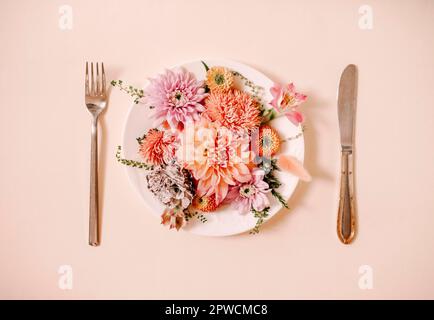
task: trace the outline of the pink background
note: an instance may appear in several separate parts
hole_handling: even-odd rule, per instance
[[[30,1],[2,0],[0,6],[0,146],[0,298],[265,298],[287,299],[298,298],[434,298],[434,139],[434,1],[270,1],[266,0],[114,1]],[[84,104],[84,61],[104,61],[109,79],[123,79],[134,85],[141,85],[145,78],[179,62],[201,58],[221,58],[237,60],[257,68],[276,81],[294,81],[310,98],[303,108],[307,117],[306,146],[306,165],[314,177],[313,183],[299,185],[290,203],[292,211],[283,211],[265,226],[259,236],[244,235],[224,238],[204,238],[181,232],[170,232],[159,225],[130,186],[123,167],[114,160],[115,147],[121,142],[124,121],[130,102],[129,97],[117,91],[111,92],[111,100],[101,125],[100,186],[104,222],[102,246],[96,249],[87,245],[90,117]],[[359,235],[352,246],[343,246],[335,234],[340,157],[336,102],[337,83],[341,72],[349,62],[359,66],[359,98],[357,118],[357,188],[359,215]],[[364,4],[372,5],[374,17],[373,30],[360,30],[358,8]],[[58,268],[69,264],[73,271],[73,290],[60,290]],[[73,29],[59,29],[59,7],[66,4],[73,8]],[[358,285],[361,265],[369,265],[373,272],[373,290],[361,290]]]

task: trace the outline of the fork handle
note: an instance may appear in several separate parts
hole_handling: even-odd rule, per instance
[[[90,195],[89,218],[89,245],[94,246],[99,246],[100,242],[100,227],[99,222],[98,197],[98,137],[97,122],[97,118],[95,115],[92,119],[91,138],[91,151],[90,174]]]
[[[345,244],[350,244],[355,236],[356,228],[355,196],[354,191],[354,184],[353,161],[353,154],[351,150],[342,150],[341,159],[341,171],[340,194],[337,227],[338,238]]]

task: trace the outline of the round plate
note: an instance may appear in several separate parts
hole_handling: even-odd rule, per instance
[[[205,214],[207,222],[203,223],[196,219],[191,219],[187,225],[182,229],[199,235],[212,236],[227,236],[242,233],[250,230],[256,225],[256,220],[252,214],[241,215],[226,205],[219,208],[216,212]],[[138,144],[136,138],[143,136],[152,126],[151,111],[143,105],[134,103],[129,110],[124,128],[123,145],[123,154],[125,158],[134,160],[142,161],[138,153]],[[224,60],[204,60],[209,67],[216,66],[223,66],[238,72],[258,86],[264,88],[263,102],[268,103],[272,98],[269,90],[273,83],[268,77],[252,68],[240,63]],[[126,167],[127,174],[133,187],[139,194],[154,215],[159,218],[164,209],[164,207],[147,188],[144,169]],[[297,135],[300,131],[300,127],[294,125],[285,117],[280,117],[271,121],[271,125],[277,130],[282,140]],[[299,138],[283,143],[278,154],[291,154],[303,162],[304,158],[304,138]],[[285,199],[289,199],[295,189],[298,182],[298,178],[288,173],[282,172],[275,173],[283,183],[278,190]],[[200,60],[179,65],[194,74],[198,80],[204,80],[206,72]],[[271,206],[267,220],[274,216],[283,206],[273,196],[269,194]],[[244,89],[241,81],[237,81],[238,86]]]

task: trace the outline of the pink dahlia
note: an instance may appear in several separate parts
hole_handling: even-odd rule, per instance
[[[249,94],[238,90],[235,90],[224,92],[216,90],[211,93],[205,101],[205,105],[206,109],[205,114],[210,120],[218,122],[221,125],[235,131],[242,129],[249,131],[251,131],[259,127],[261,120],[259,105]]]
[[[140,145],[139,152],[147,163],[154,165],[168,164],[170,160],[174,158],[176,150],[176,146],[175,143],[176,137],[172,134],[170,132],[157,130],[158,129],[150,129],[143,139],[140,141]]]
[[[154,79],[150,79],[150,83],[145,90],[145,103],[149,106],[155,108],[155,116],[160,123],[166,120],[172,129],[183,129],[186,123],[198,120],[200,112],[204,111],[204,106],[200,103],[207,95],[204,88],[203,81],[197,81],[193,73],[189,72],[181,68],[174,70],[168,70]]]
[[[306,101],[307,97],[306,95],[296,92],[294,84],[291,83],[283,87],[279,84],[275,84],[270,90],[273,97],[273,99],[270,103],[276,110],[286,115],[289,120],[296,125],[303,122],[303,116],[298,110],[299,105],[305,101]]]
[[[270,192],[269,186],[263,179],[266,173],[261,169],[257,168],[252,171],[252,179],[246,183],[239,184],[231,188],[229,192],[225,201],[232,204],[236,209],[239,213],[244,214],[249,212],[253,209],[257,211],[261,211],[270,206],[270,204],[266,194]]]

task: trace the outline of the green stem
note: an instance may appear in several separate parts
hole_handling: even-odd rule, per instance
[[[152,169],[152,166],[150,166],[145,163],[132,160],[125,159],[121,157],[121,146],[118,146],[117,148],[116,157],[119,163],[123,164],[124,165],[132,167],[137,168],[148,170]]]
[[[250,234],[258,234],[260,230],[261,225],[265,222],[265,217],[266,219],[269,215],[269,213],[270,207],[268,207],[261,211],[257,211],[254,209],[252,209],[252,213],[253,213],[255,218],[257,218],[257,221],[255,226],[250,232]]]
[[[117,87],[122,91],[134,98],[134,103],[137,104],[138,104],[140,99],[144,97],[144,90],[135,88],[133,86],[129,85],[124,85],[122,80],[115,80],[111,81],[111,83],[112,86]]]

